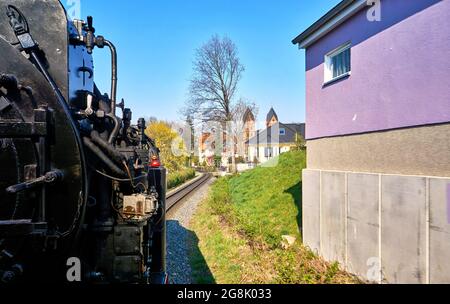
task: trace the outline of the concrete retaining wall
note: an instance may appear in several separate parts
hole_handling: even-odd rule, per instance
[[[305,244],[329,261],[338,261],[350,272],[354,273],[367,280],[382,283],[450,283],[450,218],[450,178],[443,178],[360,173],[316,170],[303,170],[303,240]]]

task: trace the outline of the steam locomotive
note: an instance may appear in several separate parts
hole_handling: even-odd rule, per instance
[[[0,283],[30,281],[76,281],[101,283],[120,282],[144,284],[167,282],[165,262],[165,212],[166,172],[159,159],[159,152],[153,140],[145,135],[145,119],[139,119],[136,126],[132,122],[132,111],[126,107],[123,100],[117,102],[117,53],[114,44],[102,36],[96,35],[92,17],[88,17],[87,21],[69,20],[61,3],[57,0],[0,0]],[[94,81],[95,72],[92,53],[105,47],[111,52],[111,90],[109,94],[102,94]]]

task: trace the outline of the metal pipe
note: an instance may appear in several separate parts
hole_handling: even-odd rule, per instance
[[[116,112],[117,90],[117,83],[118,79],[117,72],[117,52],[116,48],[113,43],[108,40],[105,39],[104,42],[105,45],[108,46],[111,52],[111,73],[112,71],[111,80],[111,96],[110,94],[111,102],[111,112],[109,112],[115,116]]]
[[[109,48],[111,52],[111,90],[110,94],[111,104],[111,109],[107,116],[108,117],[113,120],[114,128],[109,138],[108,143],[112,144],[116,138],[120,130],[120,123],[116,115],[117,97],[117,84],[118,80],[117,63],[117,49],[111,41],[105,39],[103,42]]]
[[[119,118],[113,114],[111,113],[110,113],[105,116],[109,118],[113,121],[114,125],[114,127],[112,131],[108,140],[108,143],[112,145],[117,137],[117,136],[120,131],[120,125]]]
[[[126,173],[113,163],[113,161],[106,156],[89,138],[85,137],[83,137],[83,142],[86,147],[93,153],[114,173],[119,175],[120,176],[124,176],[127,174]]]
[[[125,160],[125,156],[115,149],[113,146],[103,139],[97,131],[93,130],[91,133],[91,137],[92,141],[105,151],[106,151],[108,155],[114,159],[117,163],[121,163]]]

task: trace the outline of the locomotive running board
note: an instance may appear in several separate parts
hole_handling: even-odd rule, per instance
[[[25,236],[30,235],[39,231],[47,231],[47,223],[34,223],[30,220],[12,220],[8,221],[0,221],[0,238],[11,238]]]
[[[0,138],[24,138],[39,137],[43,137],[47,135],[47,123],[25,122],[0,122]]]

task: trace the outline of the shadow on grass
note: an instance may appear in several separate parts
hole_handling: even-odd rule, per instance
[[[196,284],[215,284],[216,282],[199,247],[199,240],[195,232],[191,231],[180,225],[179,221],[173,220],[167,220],[167,268],[173,284],[187,284],[191,283]]]
[[[199,247],[199,240],[195,232],[191,231],[188,231],[189,257],[190,263],[192,270],[192,282],[195,284],[216,284],[216,281],[202,253]]]
[[[286,190],[285,189],[285,193],[289,193],[293,198],[296,206],[298,210],[297,218],[297,222],[300,233],[302,234],[302,229],[303,225],[302,220],[302,183],[300,180],[300,182],[290,188]]]

